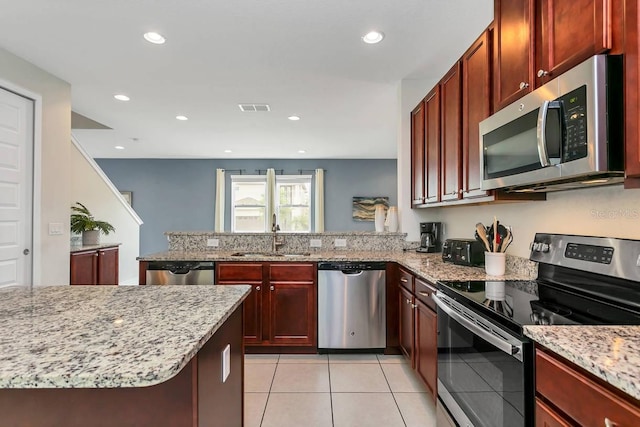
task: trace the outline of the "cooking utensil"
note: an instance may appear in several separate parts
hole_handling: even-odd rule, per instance
[[[507,230],[507,234],[503,241],[503,242],[500,249],[501,252],[506,252],[507,249],[512,242],[513,240],[513,235],[510,226]]]
[[[485,227],[482,223],[477,223],[476,226],[476,239],[477,239],[483,242],[487,252],[491,252],[491,247],[489,241],[487,237],[487,231]]]
[[[493,241],[492,248],[493,252],[496,252],[498,248],[497,234],[496,232],[498,229],[497,224],[497,220],[496,216],[494,216],[493,227],[494,232],[492,238],[492,243]]]
[[[494,252],[504,252],[503,248],[508,244],[507,237],[509,233],[509,229],[505,226],[501,224],[497,220],[497,234],[494,230],[493,225],[487,230],[487,234],[490,241],[496,240],[497,242]]]

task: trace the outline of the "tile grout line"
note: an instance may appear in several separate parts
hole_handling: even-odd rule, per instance
[[[260,427],[262,426],[268,405],[270,399],[271,391],[279,363],[280,363],[280,356],[279,354],[276,363],[276,367],[275,367],[271,382],[268,393],[267,392],[267,397],[260,422]]]
[[[331,423],[332,427],[335,427],[334,409],[333,406],[333,394],[331,380],[331,373],[329,355],[327,355],[327,365],[329,381],[329,395],[330,399],[331,419]]]
[[[403,424],[407,427],[407,423],[401,410],[396,399],[396,397],[389,383],[389,381],[385,372],[379,359],[378,358],[383,375],[388,386],[393,400],[399,413],[402,420]]]

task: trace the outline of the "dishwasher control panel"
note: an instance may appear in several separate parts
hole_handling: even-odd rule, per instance
[[[362,262],[338,261],[336,262],[320,262],[318,265],[318,270],[386,270],[386,262]]]

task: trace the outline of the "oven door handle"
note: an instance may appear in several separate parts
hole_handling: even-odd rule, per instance
[[[507,354],[519,360],[521,356],[521,346],[516,346],[492,334],[464,317],[449,307],[439,298],[434,294],[430,295],[439,308],[471,332],[477,335]]]

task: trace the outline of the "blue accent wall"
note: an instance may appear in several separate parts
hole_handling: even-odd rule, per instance
[[[325,170],[325,231],[374,231],[374,222],[357,222],[352,219],[352,196],[388,196],[391,205],[397,205],[397,159],[324,159],[308,160],[246,159],[95,159],[99,165],[119,190],[133,192],[133,207],[145,223],[141,226],[140,251],[143,255],[168,249],[164,231],[194,231],[213,230],[216,180],[216,168],[229,169],[226,178],[229,183],[229,175],[236,174],[233,170],[242,169],[246,175],[258,174],[256,170],[273,168],[286,174],[299,174],[299,169],[303,169],[305,174],[314,174],[306,170],[321,168]],[[226,196],[226,230],[229,230],[230,188],[227,183]]]

